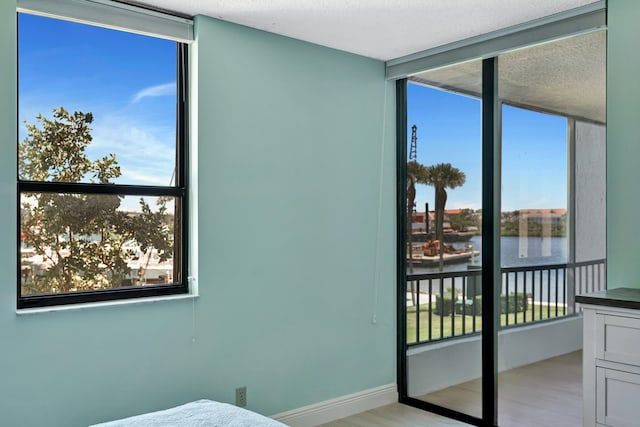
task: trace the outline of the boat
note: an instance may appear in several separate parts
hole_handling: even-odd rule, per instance
[[[443,239],[445,243],[462,242],[468,241],[477,234],[473,231],[445,231],[443,234]],[[413,241],[418,242],[427,242],[433,240],[435,236],[434,233],[418,232],[413,232],[412,237]]]
[[[432,256],[427,256],[419,253],[414,255],[411,258],[407,257],[407,262],[412,262],[412,265],[418,267],[429,267],[438,266],[440,262],[440,255]],[[443,264],[463,263],[472,260],[475,256],[480,254],[480,251],[474,250],[471,251],[457,254],[443,254]]]
[[[440,242],[437,240],[430,240],[419,246],[414,246],[411,254],[407,254],[407,262],[414,266],[427,267],[439,265],[440,261]],[[480,254],[480,251],[474,250],[472,245],[466,245],[464,248],[458,249],[443,243],[443,249],[442,260],[443,264],[462,263],[473,259],[475,256]]]

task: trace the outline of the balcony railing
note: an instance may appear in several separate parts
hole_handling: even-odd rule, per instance
[[[500,324],[502,328],[513,327],[551,319],[565,317],[576,312],[574,296],[579,293],[603,290],[605,285],[606,259],[575,263],[501,268],[502,286],[500,298]],[[407,275],[407,345],[415,345],[479,333],[482,328],[482,320],[481,269],[464,271],[418,274]]]

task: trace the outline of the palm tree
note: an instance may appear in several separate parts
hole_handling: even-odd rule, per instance
[[[406,172],[407,176],[407,193],[408,209],[408,213],[412,214],[413,210],[415,206],[415,196],[416,192],[415,185],[418,184],[427,184],[428,177],[427,168],[423,165],[414,160],[407,163],[407,168]]]
[[[425,183],[434,186],[435,190],[435,202],[436,236],[440,243],[440,270],[443,270],[443,253],[444,248],[443,239],[443,224],[445,207],[447,199],[447,195],[446,188],[454,188],[464,185],[467,176],[461,171],[453,166],[449,163],[440,163],[426,168],[426,172]]]
[[[417,183],[427,184],[427,168],[423,165],[414,160],[407,163],[406,173],[407,179],[407,240],[409,252],[409,273],[413,274],[413,239],[412,233],[413,215],[415,204],[416,189],[415,187]],[[416,305],[415,290],[415,282],[411,282],[411,288],[412,302],[414,306]]]

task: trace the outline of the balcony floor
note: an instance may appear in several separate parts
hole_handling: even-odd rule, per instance
[[[578,351],[500,373],[498,380],[499,387],[498,406],[499,425],[506,427],[526,427],[530,426],[543,427],[555,427],[559,426],[570,427],[582,425],[582,352]],[[474,380],[419,397],[423,400],[477,416],[481,414],[481,380]]]
[[[556,357],[536,363],[507,371],[499,374],[499,426],[504,427],[582,427],[582,351]],[[468,425],[407,406],[395,403],[368,411],[323,425],[323,427],[369,427],[462,426]],[[420,397],[420,399],[478,416],[480,412],[481,386],[480,380],[475,380]]]

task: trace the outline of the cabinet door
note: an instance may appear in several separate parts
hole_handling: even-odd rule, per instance
[[[597,423],[613,427],[637,427],[640,420],[640,375],[606,368],[596,368],[596,419]]]
[[[640,319],[620,316],[598,314],[596,317],[596,357],[600,359],[640,366]]]

